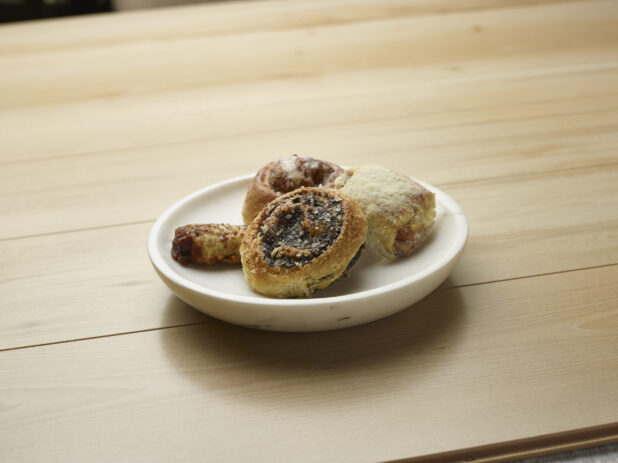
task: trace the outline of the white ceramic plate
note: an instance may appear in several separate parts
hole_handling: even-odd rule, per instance
[[[366,248],[347,278],[341,279],[307,299],[275,299],[264,297],[252,291],[246,282],[240,265],[182,266],[171,258],[171,245],[175,228],[190,223],[242,223],[241,208],[249,182],[253,178],[252,174],[227,181],[200,190],[179,201],[162,214],[152,227],[149,237],[148,248],[151,261],[162,280],[178,297],[193,307],[211,316],[234,324],[274,331],[318,331],[348,327],[380,319],[410,306],[430,293],[447,278],[462,252],[468,236],[468,225],[464,213],[452,199],[438,189],[418,181],[436,194],[437,218],[431,237],[414,255],[394,262],[388,262]]]

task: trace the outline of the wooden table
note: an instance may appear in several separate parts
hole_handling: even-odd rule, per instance
[[[252,461],[490,461],[618,440],[618,4],[614,1],[313,1],[225,3],[0,26],[0,458],[4,461]],[[175,298],[157,277],[148,260],[145,241],[153,221],[174,201],[209,184],[257,170],[269,161],[295,152],[349,165],[380,163],[424,180],[448,192],[466,211],[472,232],[462,259],[447,282],[423,301],[392,317],[354,329],[310,334],[271,333],[235,327],[200,314]]]

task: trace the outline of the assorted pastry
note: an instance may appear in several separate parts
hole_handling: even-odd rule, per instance
[[[224,224],[189,224],[176,229],[172,245],[172,258],[183,265],[194,264],[206,264],[210,265],[218,263],[236,264],[241,262],[240,247],[247,226]]]
[[[365,241],[367,222],[358,205],[334,189],[305,187],[280,196],[267,204],[248,227],[240,248],[242,266],[247,282],[258,293],[273,297],[305,297],[337,280],[356,260]]]
[[[343,173],[343,168],[332,163],[311,158],[305,158],[295,155],[289,158],[273,161],[259,170],[249,186],[242,210],[242,215],[246,225],[250,224],[264,207],[268,203],[281,195],[302,187],[320,187],[329,188],[334,186],[335,179]]]
[[[377,165],[350,169],[336,179],[335,187],[349,198],[358,203],[368,222],[367,246],[390,260],[409,256],[424,242],[432,228],[435,220],[435,194],[404,175]]]
[[[172,258],[183,265],[195,264],[240,263],[246,280],[253,290],[265,296],[282,298],[295,297],[309,297],[315,291],[326,287],[347,274],[365,246],[390,260],[407,257],[414,253],[430,234],[435,221],[435,194],[406,176],[378,165],[355,167],[347,170],[330,162],[295,156],[290,158],[274,161],[263,167],[251,181],[242,207],[243,225],[215,224],[191,224],[177,228],[172,244]]]

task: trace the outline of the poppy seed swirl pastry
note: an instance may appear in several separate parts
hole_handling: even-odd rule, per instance
[[[335,164],[311,158],[305,158],[294,155],[292,157],[271,162],[259,170],[249,186],[242,210],[242,214],[245,224],[249,224],[254,219],[267,203],[281,195],[302,187],[333,187],[336,177],[343,173],[343,169]]]
[[[350,169],[336,179],[335,187],[360,205],[368,223],[367,246],[391,260],[412,255],[429,235],[435,221],[435,194],[416,182],[404,175],[381,166],[373,165]]]
[[[270,297],[308,297],[316,290],[325,288],[340,277],[357,259],[365,240],[367,226],[366,221],[358,205],[336,190],[311,187],[306,187],[287,193],[268,203],[248,227],[241,245],[241,260],[245,278],[254,291]]]
[[[210,265],[220,263],[236,264],[240,262],[240,246],[247,226],[223,224],[189,224],[176,229],[171,252],[172,258],[183,265],[196,264],[206,264]]]

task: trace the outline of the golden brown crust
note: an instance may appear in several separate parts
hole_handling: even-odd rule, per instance
[[[235,264],[240,263],[240,246],[247,226],[223,224],[190,224],[175,229],[175,236],[172,243],[172,258],[183,265],[193,264],[209,264],[224,263]]]
[[[311,158],[306,158],[295,156],[271,162],[258,171],[250,185],[242,209],[242,213],[245,224],[249,224],[263,208],[266,204],[281,195],[302,187],[332,187],[337,176],[343,173],[343,169],[335,164]]]
[[[366,221],[358,205],[336,190],[320,188],[302,188],[281,196],[267,205],[247,228],[241,247],[241,255],[244,274],[250,286],[257,292],[270,297],[308,297],[315,291],[326,287],[339,278],[354,261],[364,242],[366,234]]]
[[[336,188],[358,203],[367,219],[368,227],[367,246],[389,259],[394,259],[411,255],[428,237],[433,227],[435,218],[435,194],[406,176],[380,166],[363,166],[348,170],[336,180]]]

